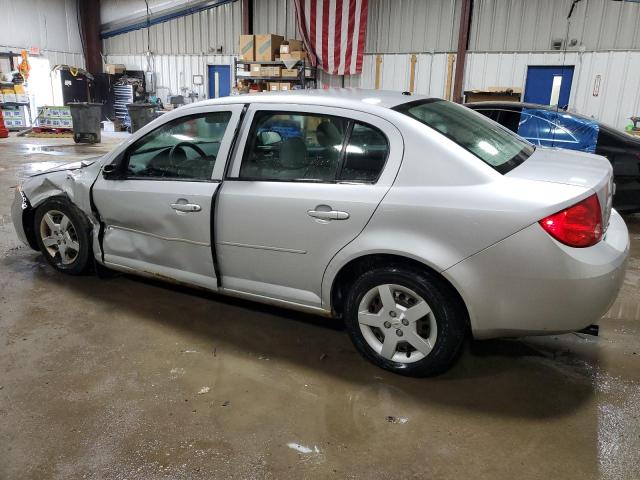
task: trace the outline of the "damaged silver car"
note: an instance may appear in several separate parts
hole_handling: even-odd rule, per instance
[[[167,279],[257,301],[343,318],[356,348],[377,366],[406,375],[421,376],[442,373],[456,360],[466,335],[482,338],[578,331],[597,321],[615,300],[623,278],[630,243],[625,222],[611,206],[614,189],[610,162],[596,155],[536,147],[478,113],[440,99],[364,90],[328,90],[240,96],[191,104],[160,117],[103,158],[60,167],[28,178],[17,191],[12,217],[19,236],[59,271],[79,275],[98,265],[129,273]]]

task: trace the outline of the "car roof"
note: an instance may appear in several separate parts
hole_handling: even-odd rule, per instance
[[[483,101],[479,102],[465,103],[464,106],[474,109],[477,107],[490,108],[527,108],[547,110],[556,110],[555,106],[523,102],[497,101]],[[560,110],[564,112],[567,110],[560,108]]]
[[[207,100],[192,104],[188,104],[180,108],[187,108],[191,106],[204,106],[208,105],[258,103],[284,103],[304,105],[319,105],[335,107],[352,108],[358,110],[375,110],[381,108],[389,109],[405,103],[420,100],[428,100],[434,98],[429,96],[411,94],[407,92],[353,88],[330,88],[328,89],[312,89],[271,92],[264,92],[231,96]]]

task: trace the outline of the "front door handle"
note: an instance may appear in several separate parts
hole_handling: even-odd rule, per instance
[[[331,210],[307,210],[308,215],[314,218],[325,220],[345,220],[349,218],[349,214],[347,212]]]
[[[196,212],[201,211],[201,206],[196,204],[184,203],[173,203],[169,206],[173,209],[180,212]]]

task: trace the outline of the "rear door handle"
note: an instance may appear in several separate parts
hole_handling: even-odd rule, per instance
[[[180,212],[196,212],[201,211],[201,206],[196,204],[184,203],[173,203],[169,206],[173,209]]]
[[[308,210],[307,212],[309,216],[319,219],[326,220],[345,220],[349,218],[349,214],[347,212],[331,210],[327,211],[313,210]]]

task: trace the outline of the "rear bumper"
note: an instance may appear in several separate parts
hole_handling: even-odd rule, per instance
[[[28,205],[28,200],[22,194],[19,188],[16,189],[11,209],[11,217],[18,237],[21,242],[28,246],[30,246],[24,230],[23,219],[23,214],[24,210]]]
[[[553,239],[536,223],[448,269],[444,274],[458,289],[468,307],[474,338],[549,334],[580,330],[600,319],[615,300],[622,283],[629,250],[629,237],[626,225],[618,213],[614,210],[604,239],[593,247],[579,249],[566,246]]]

